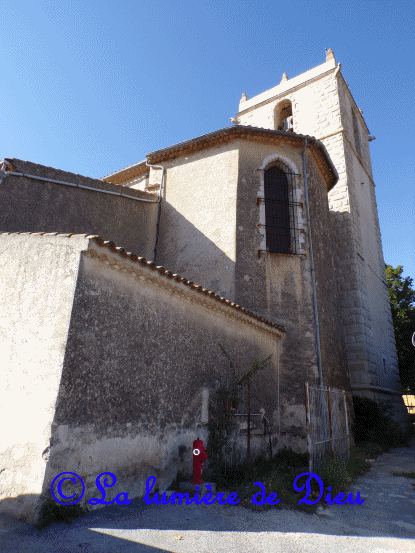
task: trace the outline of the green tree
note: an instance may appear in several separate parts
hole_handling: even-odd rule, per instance
[[[415,393],[415,348],[412,344],[411,338],[415,330],[415,291],[412,287],[414,280],[410,277],[402,277],[403,267],[400,265],[395,268],[386,264],[386,273],[396,344],[400,377],[402,386],[408,391]]]

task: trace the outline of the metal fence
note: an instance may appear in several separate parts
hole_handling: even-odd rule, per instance
[[[307,425],[307,437],[309,460],[309,471],[311,472],[319,467],[326,453],[331,452],[344,459],[348,459],[350,454],[349,447],[349,434],[346,395],[345,391],[333,388],[322,386],[313,386],[305,382],[306,421]]]
[[[273,438],[272,425],[265,415],[265,409],[261,408],[259,413],[251,412],[251,384],[248,380],[239,387],[238,401],[233,402],[231,396],[220,399],[212,409],[213,419],[215,415],[219,420],[228,417],[228,421],[223,430],[223,435],[225,442],[221,452],[220,459],[225,473],[245,463],[254,461],[260,456],[264,455],[271,459],[273,455]],[[225,389],[229,389],[228,382]]]

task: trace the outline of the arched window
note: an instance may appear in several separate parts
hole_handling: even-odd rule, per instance
[[[266,236],[266,249],[268,252],[286,254],[297,253],[297,249],[296,245],[297,241],[295,224],[296,216],[296,208],[297,202],[293,202],[293,179],[295,176],[286,165],[278,161],[264,171],[264,190],[265,214]]]
[[[275,111],[275,129],[278,130],[289,131],[293,131],[293,122],[292,105],[290,100],[284,100],[276,106]]]

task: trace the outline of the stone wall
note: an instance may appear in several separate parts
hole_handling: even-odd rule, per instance
[[[98,234],[106,237],[128,250],[152,260],[153,255],[158,207],[158,203],[150,203],[149,200],[157,200],[157,196],[139,191],[24,161],[12,159],[11,162],[16,172],[34,175],[46,179],[52,179],[90,187],[111,193],[102,193],[78,187],[11,175],[5,177],[0,187],[0,203],[2,207],[0,214],[0,232],[45,232]],[[114,195],[121,193],[131,195],[133,199]],[[140,199],[148,201],[136,201]]]
[[[273,97],[270,91],[241,104],[238,116],[241,123],[275,129],[275,113],[281,103],[289,99],[292,104],[294,132],[315,136],[325,145],[339,175],[339,181],[329,193],[329,202],[331,214],[331,226],[336,237],[335,260],[339,299],[341,308],[348,365],[354,393],[382,399],[393,397],[396,404],[396,417],[402,421],[405,417],[403,403],[400,397],[400,385],[385,273],[370,156],[367,126],[338,67],[334,66],[324,73],[324,63],[318,76],[308,79],[308,72],[292,80],[294,86],[290,87],[290,80],[284,83],[282,92]]]
[[[318,382],[317,354],[307,222],[306,221],[304,181],[301,177],[302,169],[301,150],[284,146],[246,143],[240,145],[240,162],[237,211],[236,301],[276,322],[283,324],[288,332],[281,351],[281,383],[282,397],[281,416],[286,413],[281,432],[287,432],[287,445],[293,446],[291,435],[296,432],[302,437],[304,430],[304,381]],[[342,340],[341,315],[338,308],[337,285],[333,255],[333,237],[331,229],[326,185],[310,154],[307,158],[307,170],[317,286],[317,298],[320,321],[320,339],[324,380],[326,384],[349,389],[345,352]],[[261,204],[257,205],[256,198],[264,196],[263,183],[263,169],[278,159],[289,165],[296,175],[294,197],[303,205],[298,207],[299,238],[302,242],[301,255],[276,255],[257,251],[264,248],[263,228],[257,226],[261,221]]]
[[[209,398],[219,386],[226,384],[230,377],[229,366],[218,345],[222,344],[234,362],[240,375],[248,370],[255,358],[262,359],[272,355],[272,364],[252,385],[252,410],[256,413],[262,406],[270,419],[277,407],[276,382],[277,366],[277,342],[283,333],[215,299],[127,258],[121,258],[108,249],[94,244],[83,254],[73,306],[62,377],[53,428],[50,456],[45,482],[45,489],[59,470],[74,471],[81,475],[87,485],[86,499],[95,489],[95,479],[102,472],[109,471],[117,474],[118,482],[111,495],[127,490],[130,497],[143,496],[147,477],[156,476],[160,489],[166,489],[179,471],[190,474],[191,468],[191,445],[198,436],[207,441],[207,420]]]
[[[223,145],[183,156],[163,163],[166,168],[160,223],[160,232],[157,250],[157,264],[167,267],[200,285],[234,301],[234,284],[236,208],[235,210],[238,176],[238,143],[234,141]],[[160,182],[161,171],[151,169],[150,182]]]
[[[0,418],[2,425],[0,436],[0,511],[33,520],[37,503],[42,489],[49,450],[49,441],[59,388],[74,295],[80,260],[79,252],[88,246],[88,239],[84,236],[65,236],[18,234],[0,234],[0,291],[2,299],[0,306],[0,333],[3,342],[0,349],[1,385]]]
[[[270,420],[277,412],[278,350],[283,331],[238,307],[163,269],[115,248],[111,243],[82,236],[9,234],[0,236],[2,263],[2,332],[5,337],[1,353],[4,368],[2,419],[10,422],[1,437],[0,474],[3,492],[0,503],[0,511],[36,521],[43,499],[48,496],[53,478],[65,470],[82,476],[86,485],[85,503],[97,494],[95,479],[103,472],[113,472],[117,477],[117,484],[106,499],[127,491],[130,498],[144,495],[146,478],[156,476],[160,489],[166,489],[179,471],[191,472],[191,442],[199,436],[206,441],[210,399],[220,386],[226,386],[231,377],[229,364],[217,344],[222,344],[233,360],[239,376],[245,374],[255,359],[262,360],[272,354],[272,364],[252,384],[252,412],[258,412],[262,407]]]
[[[287,433],[287,444],[300,448],[304,446],[304,381],[315,382],[318,378],[310,260],[308,251],[301,150],[291,144],[289,138],[279,137],[279,144],[256,140],[238,140],[197,153],[179,156],[166,163],[166,185],[164,190],[157,263],[184,274],[188,278],[287,328],[288,334],[281,352],[281,387],[283,394],[281,421],[285,411],[291,414],[285,420],[282,431]],[[341,318],[337,309],[336,284],[332,254],[333,246],[330,226],[326,183],[316,168],[311,156],[308,161],[315,228],[317,271],[319,278],[319,306],[322,318],[322,347],[324,371],[330,384],[344,387],[348,385],[340,327]],[[264,205],[257,202],[258,197],[263,197],[263,172],[268,163],[278,159],[289,165],[296,174],[294,196],[301,204],[298,215],[300,255],[270,255],[259,251],[265,249]],[[299,436],[298,445],[291,441],[294,432]]]
[[[331,223],[332,219],[328,204],[327,186],[318,169],[312,161],[309,151],[306,151],[306,165],[310,210],[310,222],[312,233],[313,250],[316,290],[320,332],[320,341],[323,375],[323,381],[325,385],[350,391],[350,381],[343,335],[343,322],[342,311],[339,303],[340,287],[338,280],[336,264],[336,233]]]

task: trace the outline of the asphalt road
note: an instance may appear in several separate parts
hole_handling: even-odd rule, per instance
[[[144,553],[157,552],[215,553],[228,552],[249,553],[348,552],[352,553],[415,552],[415,486],[415,480],[391,475],[391,471],[415,471],[415,439],[411,447],[395,449],[378,457],[369,472],[358,479],[351,489],[365,499],[363,505],[333,505],[314,515],[308,515],[301,512],[280,509],[258,512],[238,506],[202,505],[148,506],[137,499],[127,506],[115,506],[92,512],[70,524],[56,524],[39,531],[24,523],[0,516],[0,553],[30,552],[55,553],[89,552],[93,553],[126,552]]]

